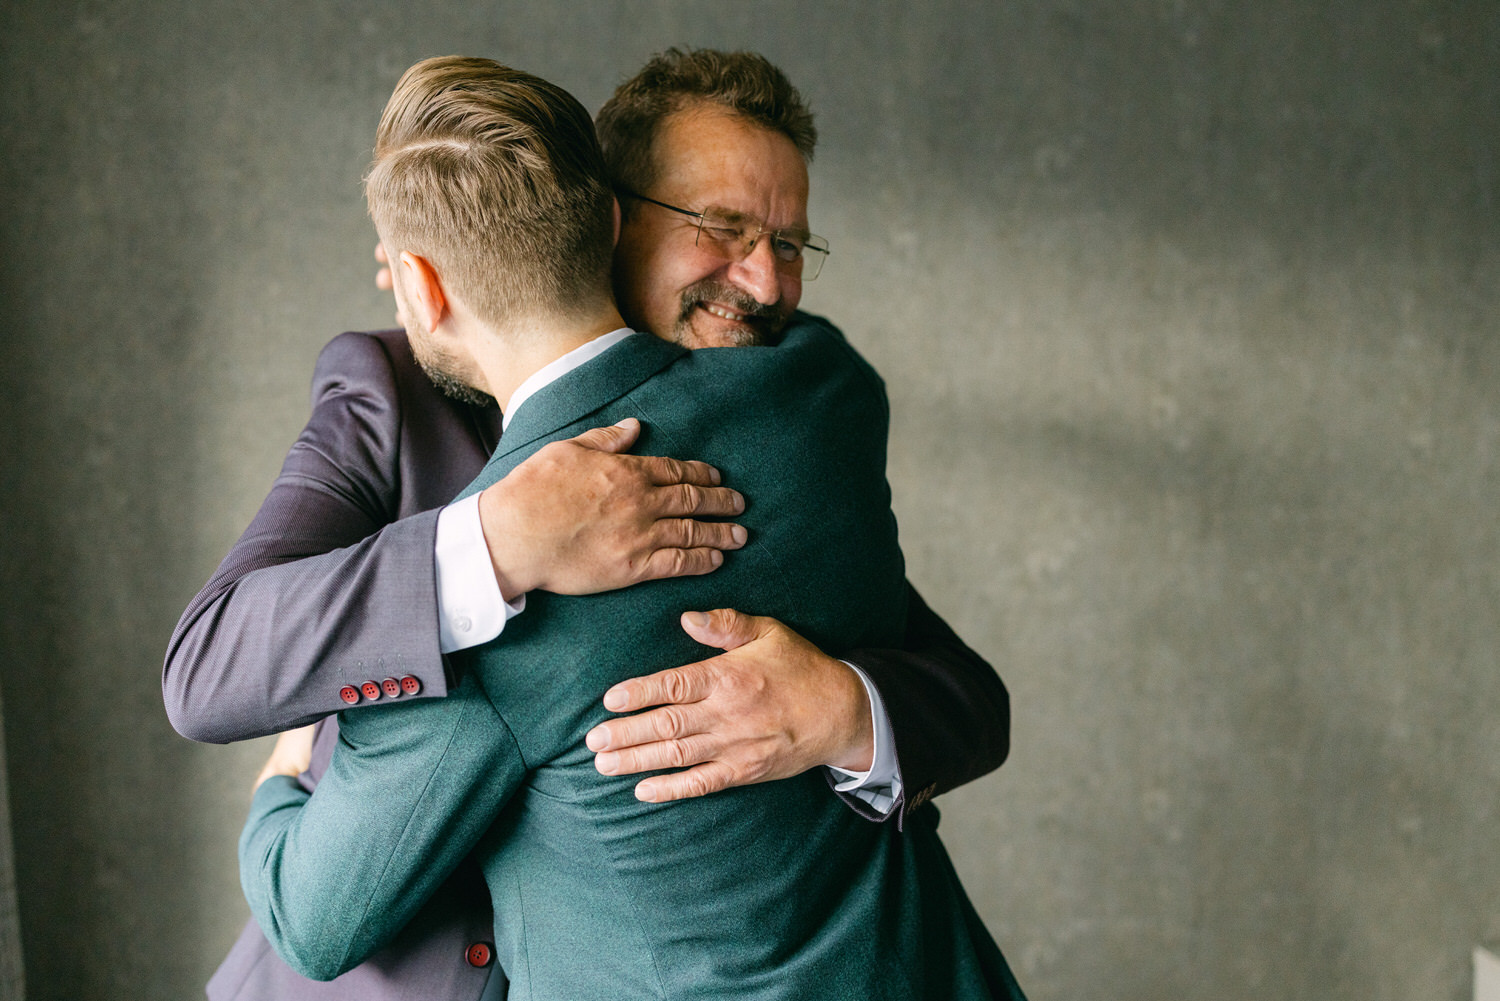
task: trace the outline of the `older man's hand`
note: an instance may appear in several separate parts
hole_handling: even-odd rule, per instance
[[[283,775],[295,778],[308,769],[311,761],[315,723],[300,728],[284,732],[278,735],[270,757],[257,777],[253,788],[256,789],[271,776]]]
[[[739,549],[747,540],[746,529],[736,524],[701,519],[734,516],[744,511],[744,497],[720,483],[720,472],[703,462],[623,454],[640,436],[640,421],[628,419],[616,425],[593,429],[573,438],[545,446],[479,495],[480,520],[502,594],[507,601],[534,588],[575,595],[623,588],[645,580],[710,573],[723,563],[723,551]]]
[[[604,706],[614,712],[648,711],[602,723],[587,734],[586,745],[596,753],[596,769],[610,775],[677,768],[685,770],[645,778],[636,787],[637,798],[654,803],[709,794],[730,787],[788,777],[824,764],[861,772],[870,768],[874,741],[869,700],[859,676],[847,665],[828,656],[778,620],[721,609],[706,613],[689,611],[682,616],[683,629],[698,642],[727,651],[716,657],[618,684],[604,694]]]

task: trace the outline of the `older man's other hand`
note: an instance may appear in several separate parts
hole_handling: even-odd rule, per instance
[[[382,242],[377,242],[374,252],[375,259],[381,265],[376,272],[375,283],[378,290],[389,291],[393,290],[393,276],[389,263],[389,258]],[[408,326],[406,319],[402,312],[399,301],[397,301],[395,318],[398,326],[404,329]]]
[[[833,658],[775,619],[720,609],[706,613],[689,611],[682,616],[682,628],[699,643],[727,651],[710,659],[620,683],[604,694],[604,707],[619,713],[647,711],[602,723],[587,734],[586,745],[596,753],[596,769],[610,775],[677,768],[685,770],[645,778],[635,787],[638,800],[659,802],[705,795],[726,788],[788,777],[824,764],[861,772],[870,768],[874,742],[869,699],[861,681],[849,666]]]
[[[276,775],[296,777],[309,768],[311,761],[315,723],[300,728],[284,732],[278,735],[270,757],[258,776],[253,788],[257,789],[267,779]]]
[[[377,242],[374,252],[374,257],[381,266],[376,272],[375,281],[377,289],[389,292],[393,287],[393,276],[389,264],[389,258],[382,242]]]

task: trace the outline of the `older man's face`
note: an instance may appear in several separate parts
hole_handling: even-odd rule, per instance
[[[777,266],[769,239],[761,238],[747,257],[736,263],[715,252],[707,239],[698,242],[695,220],[647,202],[628,203],[614,262],[616,293],[622,313],[630,324],[691,348],[756,344],[774,340],[800,301],[801,277]],[[695,212],[717,208],[761,222],[766,229],[807,228],[808,175],[802,158],[789,138],[709,105],[698,105],[674,114],[663,123],[654,150],[660,173],[652,190],[638,194]]]

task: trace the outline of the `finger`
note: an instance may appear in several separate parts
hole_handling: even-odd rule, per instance
[[[635,795],[638,800],[646,802],[663,802],[704,796],[730,787],[733,783],[733,773],[727,765],[717,761],[709,761],[682,772],[648,777],[635,786]]]
[[[604,707],[613,712],[630,712],[654,706],[681,705],[700,701],[712,691],[712,682],[706,662],[701,661],[652,674],[623,681],[611,687],[603,696]],[[620,720],[612,720],[601,726],[612,727]],[[588,745],[595,750],[601,749]]]
[[[654,541],[662,548],[696,549],[706,547],[723,550],[733,550],[743,547],[748,539],[748,531],[738,523],[714,522],[684,518],[659,519],[655,526]]]
[[[598,772],[605,775],[623,775],[688,767],[714,760],[719,752],[718,742],[706,735],[697,735],[675,740],[653,742],[615,751],[604,751],[596,755],[595,765]]]
[[[596,753],[622,750],[659,742],[667,742],[704,733],[702,714],[696,711],[696,703],[661,705],[647,712],[609,720],[596,726],[586,735],[585,745]]]
[[[656,521],[650,541],[660,549],[688,549],[709,548],[721,550],[734,550],[743,547],[748,539],[748,532],[743,526],[733,523],[704,521],[685,518],[664,518]]]
[[[760,637],[769,629],[774,620],[744,614],[732,609],[717,609],[706,613],[690,611],[683,614],[680,621],[685,632],[699,644],[727,650],[732,650]]]
[[[695,548],[691,549],[659,549],[651,553],[641,565],[637,582],[678,577],[706,575],[719,568],[724,560],[723,552],[716,548]]]
[[[743,495],[731,488],[687,483],[661,486],[654,492],[653,500],[657,517],[682,518],[696,516],[733,516],[743,513],[745,504]]]
[[[627,418],[611,426],[591,429],[570,439],[573,443],[596,450],[614,453],[624,452],[632,446],[639,436],[641,428],[640,422],[634,418]]]
[[[647,474],[653,484],[659,486],[668,486],[680,484],[691,484],[703,487],[717,486],[723,481],[719,471],[711,465],[697,460],[680,460],[669,457],[656,456],[645,459]]]
[[[374,249],[374,256],[377,262],[384,266],[377,270],[375,281],[377,289],[389,291],[393,286],[393,279],[389,266],[389,258],[383,243],[378,241]]]

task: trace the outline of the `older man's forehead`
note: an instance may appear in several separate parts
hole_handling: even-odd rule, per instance
[[[683,206],[698,212],[712,209],[772,228],[806,228],[807,176],[805,163],[788,136],[718,107],[698,105],[677,112],[664,123],[656,144],[659,189],[652,197],[678,198]]]

